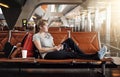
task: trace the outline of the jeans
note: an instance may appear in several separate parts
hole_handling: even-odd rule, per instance
[[[88,54],[82,53],[84,52],[80,49],[79,48],[74,42],[71,38],[66,39],[63,43],[62,43],[64,47],[63,50],[58,51],[48,52],[44,58],[47,59],[80,59],[78,58],[83,59],[90,59],[99,60],[98,53],[92,54]]]

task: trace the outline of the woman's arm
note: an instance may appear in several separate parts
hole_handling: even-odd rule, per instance
[[[56,46],[51,48],[46,48],[41,46],[41,43],[37,40],[35,40],[33,41],[36,47],[39,51],[41,53],[51,52],[54,51],[58,50],[58,51],[62,48],[60,46]]]

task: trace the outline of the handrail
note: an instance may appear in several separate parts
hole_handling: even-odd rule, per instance
[[[11,39],[11,30],[9,30],[9,34],[8,41],[9,43]]]
[[[110,47],[115,49],[120,50],[120,48],[118,48],[114,46],[108,44],[102,43],[100,44],[106,45]]]

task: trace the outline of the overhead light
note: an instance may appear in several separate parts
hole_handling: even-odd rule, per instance
[[[0,6],[2,6],[6,8],[9,8],[9,6],[5,4],[1,3],[0,2]]]
[[[55,7],[55,5],[51,5],[51,9],[50,12],[56,12]]]
[[[60,5],[59,7],[59,11],[62,12],[67,5]]]

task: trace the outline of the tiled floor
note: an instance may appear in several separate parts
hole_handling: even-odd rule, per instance
[[[3,69],[5,70],[0,70],[0,77],[105,77],[100,74],[101,73],[96,72],[96,69],[78,69],[74,70],[76,69],[72,70],[69,70],[69,72],[67,71],[62,71],[64,72],[59,71],[45,72],[49,70],[42,70],[36,69],[38,70],[34,69],[26,69],[28,70],[24,69],[23,68],[22,72],[19,72],[19,70],[14,69],[11,71],[8,69]],[[120,67],[116,68],[110,69],[106,69],[106,77],[120,77]],[[97,71],[99,70],[98,68]]]

